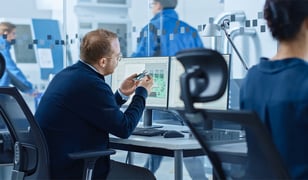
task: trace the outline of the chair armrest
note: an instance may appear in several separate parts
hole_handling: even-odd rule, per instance
[[[78,160],[84,160],[84,161],[83,180],[87,180],[92,179],[92,172],[95,166],[96,161],[101,157],[108,156],[116,153],[116,151],[112,149],[105,149],[107,150],[91,151],[84,151],[72,153],[69,153],[68,155],[71,159]]]
[[[70,158],[75,160],[80,159],[98,158],[101,157],[111,155],[116,153],[116,151],[112,149],[106,149],[108,150],[92,151],[84,151],[80,152],[70,153],[68,155]]]

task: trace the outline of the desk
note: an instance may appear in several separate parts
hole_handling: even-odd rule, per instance
[[[164,138],[160,136],[149,137],[132,135],[127,139],[123,139],[110,135],[110,147],[114,149],[124,150],[128,151],[152,154],[164,156],[174,157],[174,165],[175,175],[174,173],[175,180],[183,180],[183,157],[191,157],[195,156],[206,155],[197,140],[191,137],[190,137],[188,133],[184,133],[186,137],[182,138]],[[223,161],[236,163],[237,162],[241,162],[245,159],[246,153],[245,143],[233,143],[231,144],[220,144],[215,147],[223,156]],[[188,127],[184,126],[174,125],[163,125],[164,129],[183,130],[188,130]]]

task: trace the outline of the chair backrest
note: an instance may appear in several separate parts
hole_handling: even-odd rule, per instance
[[[289,174],[271,138],[270,134],[254,112],[238,110],[212,110],[198,109],[193,113],[185,113],[185,117],[184,120],[191,130],[194,136],[199,142],[209,156],[215,171],[217,179],[224,179],[228,178],[235,179],[289,179]],[[212,141],[213,136],[209,129],[205,126],[209,123],[220,122],[236,125],[240,125],[243,129],[238,142],[234,142],[234,138],[230,137],[231,140],[224,139]],[[233,166],[225,166],[226,162],[232,162]],[[227,129],[224,133],[228,133]]]
[[[1,52],[0,55],[0,79],[2,77],[5,71],[6,67],[5,59],[3,55],[2,54]]]
[[[15,87],[0,87],[0,117],[2,121],[6,123],[7,128],[11,134],[14,144],[14,165],[12,175],[12,179],[49,179],[49,161],[48,148],[43,134],[40,128],[35,120],[33,115],[23,98],[19,92]]]
[[[189,49],[181,51],[176,54],[176,58],[184,65],[185,73],[181,75],[180,79],[181,93],[181,98],[184,102],[186,110],[190,111],[194,109],[193,104],[197,102],[207,102],[215,100],[220,98],[224,93],[227,85],[228,79],[228,68],[225,60],[221,54],[216,51],[208,49],[200,48],[193,49]]]
[[[275,178],[282,179],[289,179],[288,173],[266,127],[262,124],[257,115],[253,112],[229,110],[216,110],[198,109],[194,107],[194,103],[199,102],[208,102],[219,98],[226,87],[227,76],[228,72],[222,56],[217,52],[213,50],[202,49],[196,50],[191,50],[183,51],[178,54],[177,58],[183,65],[185,69],[185,73],[181,77],[181,97],[185,105],[185,111],[181,113],[184,120],[207,154],[213,166],[216,179],[257,179],[264,178],[271,179]],[[245,136],[236,143],[233,141],[211,141],[213,134],[209,132],[209,124],[213,124],[214,121],[218,121],[227,122],[228,124],[232,123],[236,126],[240,125],[243,128]],[[238,168],[229,168],[235,166],[224,166],[226,159],[230,160],[234,156],[241,156],[240,160],[236,163]],[[198,87],[197,90],[191,87]],[[231,147],[237,147],[234,149]]]

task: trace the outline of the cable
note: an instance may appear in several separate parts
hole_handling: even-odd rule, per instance
[[[227,33],[226,28],[228,28],[230,23],[230,20],[228,19],[224,19],[222,24],[221,25],[222,30],[224,31],[225,35],[235,51],[239,58],[243,66],[246,70],[248,70],[248,66],[245,61],[240,54],[235,45],[231,39],[229,34]]]

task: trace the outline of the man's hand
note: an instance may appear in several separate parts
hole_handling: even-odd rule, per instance
[[[124,95],[128,96],[132,95],[135,91],[136,88],[139,83],[139,81],[135,81],[134,79],[137,75],[136,73],[131,75],[123,81],[119,89]]]
[[[151,93],[152,87],[154,83],[154,81],[152,77],[153,76],[147,75],[140,81],[140,82],[138,86],[141,86],[147,89],[149,95]]]
[[[30,95],[28,96],[36,97],[42,94],[36,89],[34,89],[34,90],[26,94]]]

